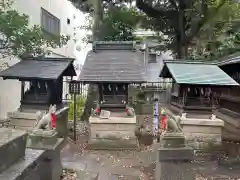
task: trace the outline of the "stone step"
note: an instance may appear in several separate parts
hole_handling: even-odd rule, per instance
[[[9,118],[18,119],[23,119],[36,120],[37,116],[36,112],[38,111],[36,109],[34,113],[20,112],[19,111],[11,112],[7,113],[7,117]]]
[[[38,165],[40,165],[38,160],[44,152],[43,150],[38,150],[26,149],[26,153],[25,157],[17,161],[3,172],[1,173],[0,174],[0,180],[42,180],[40,168],[44,168]],[[9,153],[9,154],[13,156],[13,154]],[[6,156],[7,153],[3,154]],[[15,148],[15,149],[19,150],[16,148]]]
[[[9,167],[15,162],[21,158],[24,157],[25,153],[27,136],[27,133],[24,131],[13,129],[4,128],[0,128],[0,173],[7,169]]]
[[[34,125],[35,125],[37,121],[36,120],[24,119],[20,119],[10,118],[9,123],[7,123],[11,126],[17,126],[30,127],[34,127]]]
[[[32,130],[34,128],[30,126],[22,126],[8,125],[10,124],[3,126],[6,127],[10,129],[15,129],[24,131],[28,131],[27,132]]]

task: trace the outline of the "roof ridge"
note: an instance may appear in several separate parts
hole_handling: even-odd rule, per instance
[[[172,59],[174,60],[163,60],[164,63],[169,63],[184,64],[196,64],[211,65],[216,65],[216,63],[214,62],[198,61],[186,60],[182,61],[184,60],[180,60],[176,59],[178,60]]]

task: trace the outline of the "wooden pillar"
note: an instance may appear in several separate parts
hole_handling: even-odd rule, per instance
[[[98,84],[99,100],[99,102],[103,101],[103,87],[102,89],[103,84]]]
[[[129,84],[124,84],[124,85],[126,88],[126,101],[125,99],[127,105],[128,103],[128,88]]]
[[[25,91],[24,93],[25,86],[25,82],[23,81],[21,81],[21,103],[24,99],[24,95]]]

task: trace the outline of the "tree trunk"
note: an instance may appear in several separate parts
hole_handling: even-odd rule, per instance
[[[94,21],[93,25],[92,30],[93,41],[95,41],[99,39],[98,35],[99,33],[98,31],[103,19],[103,9],[101,5],[102,4],[102,0],[92,0],[92,4],[94,9],[93,19]]]
[[[177,58],[180,59],[187,59],[188,49],[188,47],[184,44],[186,36],[185,29],[185,23],[186,23],[184,11],[185,7],[184,6],[186,5],[181,5],[180,7],[178,19],[178,26],[177,35],[178,33],[177,38]]]

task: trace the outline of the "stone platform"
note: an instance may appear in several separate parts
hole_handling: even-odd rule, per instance
[[[206,149],[214,147],[221,145],[222,141],[222,132],[224,125],[224,121],[218,118],[211,119],[211,117],[209,116],[202,116],[201,118],[201,114],[198,114],[198,116],[194,117],[194,115],[189,115],[190,117],[189,118],[187,113],[186,118],[182,119],[181,124],[186,140],[187,144],[195,149],[200,150]],[[173,118],[175,118],[176,117],[174,113],[169,109],[167,109],[167,113]]]
[[[221,145],[222,141],[222,128],[224,127],[224,123],[221,119],[215,118],[217,119],[202,119],[188,118],[186,119],[181,122],[186,140],[187,144],[195,149],[203,149],[212,148],[212,146],[214,146]]]
[[[101,150],[108,149],[134,149],[138,148],[137,138],[136,137],[134,133],[134,131],[136,127],[136,116],[132,117],[117,117],[111,116],[107,119],[103,119],[96,117],[90,117],[89,119],[90,127],[90,131],[91,133],[88,145],[89,150],[90,149],[103,149]]]

